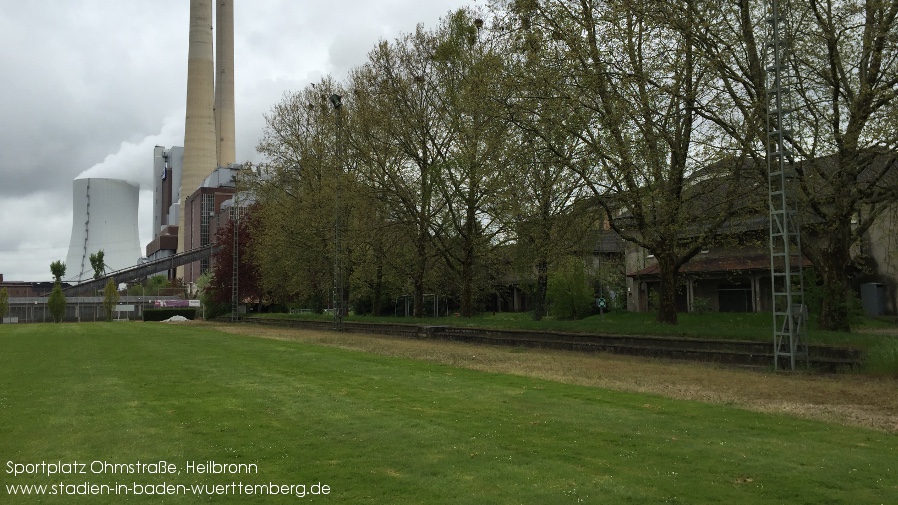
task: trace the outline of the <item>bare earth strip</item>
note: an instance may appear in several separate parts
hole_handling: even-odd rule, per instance
[[[605,354],[591,354],[545,350],[485,346],[453,342],[404,339],[390,336],[347,334],[238,324],[194,323],[229,333],[284,340],[291,340],[391,356],[422,360],[476,370],[525,376],[566,383],[623,391],[655,394],[670,398],[697,401],[743,408],[754,411],[785,414],[847,425],[859,426],[898,434],[898,380],[849,374],[835,375],[815,375],[799,373],[782,373],[725,367],[708,364],[662,360]]]

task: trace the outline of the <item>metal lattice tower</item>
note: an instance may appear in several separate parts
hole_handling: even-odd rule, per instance
[[[775,368],[780,368],[780,358],[787,358],[793,371],[797,360],[808,358],[806,339],[807,308],[804,302],[801,243],[797,215],[797,199],[795,189],[795,157],[791,148],[796,138],[791,127],[790,114],[796,110],[791,96],[796,77],[791,67],[791,31],[789,27],[788,3],[780,0],[770,0],[766,49],[767,75],[767,151],[769,194],[771,279],[772,285],[774,349]]]
[[[336,159],[334,176],[335,188],[334,239],[334,265],[333,306],[333,322],[335,331],[343,331],[343,323],[345,312],[344,286],[345,282],[345,252],[343,244],[343,213],[342,190],[343,158],[342,133],[342,104],[340,95],[332,94],[329,99],[334,108],[336,117],[335,150]]]

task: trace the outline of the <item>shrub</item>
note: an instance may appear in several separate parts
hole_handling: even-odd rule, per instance
[[[203,316],[206,320],[210,320],[222,316],[231,314],[232,310],[232,304],[214,300],[215,299],[203,300],[203,307],[204,309]]]
[[[62,321],[65,316],[67,302],[62,290],[59,282],[56,282],[47,303],[51,318],[57,323]]]
[[[5,318],[9,312],[9,296],[7,288],[3,287],[4,288],[0,288],[0,319]]]
[[[113,278],[110,278],[104,288],[104,299],[103,304],[105,311],[107,322],[112,321],[114,312],[119,299],[119,294]]]
[[[550,275],[547,288],[547,296],[549,303],[549,313],[559,319],[581,319],[591,315],[594,299],[594,293],[582,260],[578,258],[568,258],[561,261]]]
[[[699,297],[695,296],[697,297],[693,297],[692,304],[692,312],[696,314],[701,315],[707,313],[710,309],[710,299],[703,297]]]

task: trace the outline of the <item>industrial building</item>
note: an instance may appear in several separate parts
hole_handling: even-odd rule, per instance
[[[183,168],[179,200],[181,209],[187,209],[187,200],[218,167],[227,167],[235,162],[234,51],[233,20],[233,0],[217,0],[215,42],[217,62],[213,58],[213,35],[209,28],[212,24],[213,0],[190,0],[190,21],[187,88]],[[179,215],[178,252],[190,250],[188,238],[201,234],[192,229],[194,223],[186,218],[186,211]],[[194,267],[179,268],[176,275],[192,283],[202,269],[202,265]],[[203,220],[196,220],[198,225]]]
[[[183,164],[183,147],[177,147],[165,148],[157,145],[154,150],[153,172],[154,176],[153,227],[153,240],[146,247],[146,256],[148,260],[156,260],[174,255],[177,249],[177,234],[180,212],[180,198],[181,176]]]
[[[212,24],[213,0],[191,0],[188,64],[187,99],[184,146],[168,148],[157,146],[154,151],[154,196],[153,239],[145,248],[149,260],[164,258],[182,252],[209,245],[213,240],[222,203],[231,198],[234,192],[234,177],[240,166],[235,164],[234,50],[233,0],[215,1],[215,56],[213,60],[213,33],[209,28]],[[178,277],[188,284],[194,283],[202,273],[210,268],[210,259],[179,267],[177,272],[168,272],[170,278]]]
[[[234,51],[233,0],[216,0],[216,61],[213,61],[212,0],[191,0],[184,147],[154,147],[153,238],[145,247],[146,259],[156,260],[211,243],[210,221],[221,213],[221,204],[230,199],[234,191],[234,175],[239,168],[235,163]],[[79,282],[93,278],[94,272],[89,260],[91,254],[103,251],[107,273],[136,265],[143,261],[138,230],[139,187],[122,179],[75,179],[73,186],[73,225],[66,265],[66,281]],[[209,268],[209,260],[204,260],[168,273],[169,277],[182,277],[186,283],[194,282],[201,272]]]
[[[184,219],[185,225],[184,242],[186,250],[190,250],[207,246],[214,242],[215,235],[220,226],[229,219],[229,213],[221,211],[225,202],[232,202],[236,190],[235,185],[236,178],[241,166],[236,164],[228,167],[220,167],[207,177],[196,191],[187,198],[184,210]],[[183,279],[187,283],[195,283],[201,274],[212,267],[211,257],[186,265]]]

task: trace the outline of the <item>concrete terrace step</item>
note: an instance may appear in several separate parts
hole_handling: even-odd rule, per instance
[[[506,330],[430,325],[355,322],[344,321],[343,326],[344,331],[354,333],[383,334],[402,337],[444,340],[516,347],[531,347],[584,352],[601,352],[693,361],[703,361],[725,364],[755,366],[772,366],[774,359],[772,342],[699,338],[557,332],[546,332],[526,330]],[[857,349],[813,344],[809,346],[809,364],[812,369],[824,371],[836,371],[861,365],[862,351]],[[283,326],[328,331],[333,330],[333,323],[326,321],[318,321],[253,317],[243,320],[248,323]]]

